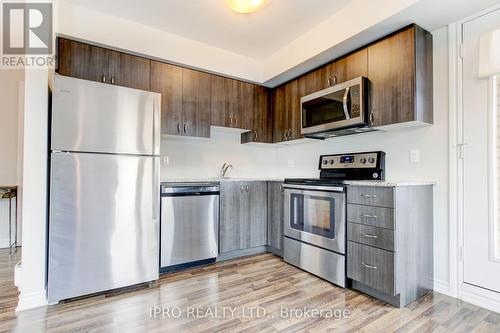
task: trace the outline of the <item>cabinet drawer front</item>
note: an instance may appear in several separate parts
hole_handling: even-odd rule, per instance
[[[348,241],[347,264],[347,276],[352,279],[385,293],[392,295],[396,295],[395,279],[394,278],[394,253],[368,246]]]
[[[347,238],[348,240],[391,251],[394,251],[394,232],[393,230],[352,223],[347,223]]]
[[[353,204],[347,204],[347,221],[350,222],[379,227],[391,229],[394,229],[394,210],[390,208],[386,208]]]
[[[382,187],[368,186],[349,186],[347,190],[347,202],[350,203],[368,205],[383,207],[394,208],[393,195],[393,188]]]

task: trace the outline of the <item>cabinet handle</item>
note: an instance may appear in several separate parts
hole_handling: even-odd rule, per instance
[[[177,123],[177,131],[179,135],[181,131],[180,124],[180,123]]]
[[[289,135],[288,133],[288,139],[291,140],[292,140],[292,129],[289,129],[288,131]]]
[[[337,84],[337,79],[336,75],[333,75],[333,77],[329,77],[328,80],[328,86],[331,87]]]
[[[284,188],[282,184],[280,187],[280,192],[283,193],[284,193]]]
[[[240,192],[242,193],[244,191],[244,187],[242,184],[240,187]]]
[[[110,83],[114,85],[115,83],[115,76],[111,76],[110,81]]]
[[[230,127],[232,127],[233,123],[233,118],[234,117],[230,116]]]
[[[253,140],[257,141],[258,139],[258,135],[257,131],[254,131],[254,135],[255,139]]]
[[[235,127],[237,124],[237,118],[235,115],[234,120]]]
[[[107,74],[103,74],[102,77],[102,82],[105,83],[106,83],[107,80],[106,75]]]
[[[373,126],[374,120],[374,114],[372,110],[370,113],[369,119],[370,125],[371,126]]]
[[[183,131],[185,135],[187,132],[187,124],[184,124],[183,127]]]
[[[250,191],[249,190],[249,186],[247,184],[246,188],[246,192]]]
[[[376,235],[367,234],[361,233],[362,236],[368,238],[378,239],[378,236]]]
[[[375,215],[367,214],[363,214],[362,217],[365,218],[371,218],[375,219],[378,217]]]
[[[367,268],[371,269],[378,270],[378,267],[376,266],[370,265],[363,262],[362,261],[362,265]]]
[[[361,194],[361,197],[370,198],[375,198],[378,196],[375,194]]]

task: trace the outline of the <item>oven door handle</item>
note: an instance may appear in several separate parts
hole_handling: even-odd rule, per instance
[[[283,184],[283,188],[286,189],[310,190],[326,191],[333,192],[345,192],[345,191],[344,187],[336,186],[319,186],[303,185],[299,185]]]

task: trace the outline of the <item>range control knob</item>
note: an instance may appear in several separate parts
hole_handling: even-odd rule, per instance
[[[329,161],[330,164],[334,164],[334,160],[333,159]]]
[[[367,158],[361,158],[360,161],[362,164],[365,164],[367,160],[365,159]]]
[[[327,165],[328,163],[328,161],[327,160],[323,160],[322,164],[323,162],[323,165]]]
[[[371,157],[368,159],[369,164],[370,162],[372,165],[375,161],[375,158]]]

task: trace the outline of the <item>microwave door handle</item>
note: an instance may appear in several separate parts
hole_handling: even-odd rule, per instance
[[[345,90],[345,92],[343,98],[343,108],[345,116],[346,119],[350,119],[350,116],[347,104],[348,97],[350,89],[348,86]]]

